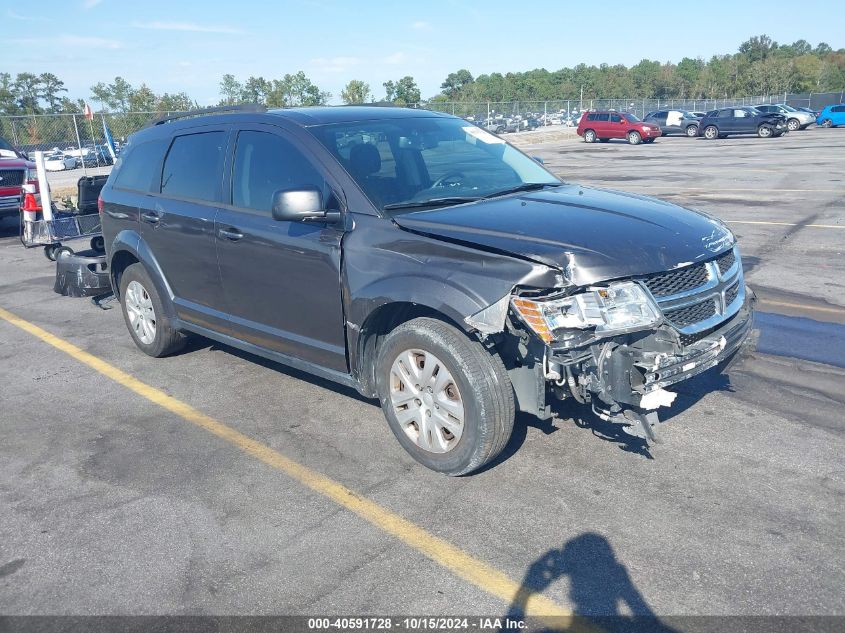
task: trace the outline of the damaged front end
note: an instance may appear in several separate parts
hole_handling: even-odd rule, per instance
[[[656,409],[671,405],[676,395],[666,388],[731,359],[751,340],[754,294],[745,286],[739,254],[736,247],[709,260],[683,266],[665,272],[588,286],[551,290],[517,287],[512,295],[465,320],[483,334],[492,332],[492,321],[504,318],[504,334],[495,336],[496,345],[508,368],[520,409],[544,418],[550,416],[549,398],[572,399],[589,406],[603,420],[621,424],[625,432],[655,443]]]

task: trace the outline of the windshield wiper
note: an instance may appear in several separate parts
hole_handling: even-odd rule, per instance
[[[538,190],[547,187],[554,186],[558,186],[563,183],[523,183],[523,184],[510,188],[498,191],[484,196],[484,199],[493,198],[515,193]]]
[[[462,197],[456,196],[454,197],[447,197],[435,198],[422,201],[410,201],[388,204],[383,206],[383,210],[411,209],[414,208],[421,208],[437,206],[446,206],[459,204],[476,201],[482,198],[468,196]]]

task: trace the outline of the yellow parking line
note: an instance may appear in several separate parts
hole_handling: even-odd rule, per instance
[[[845,308],[813,306],[807,306],[802,304],[769,300],[760,298],[759,301],[760,304],[799,309],[799,310],[820,312],[845,315]]]
[[[786,222],[764,221],[738,220],[724,220],[729,223],[741,224],[762,225],[796,226],[800,226],[804,227],[813,228],[842,229],[845,229],[845,225],[810,224],[792,223]]]
[[[287,457],[267,446],[216,420],[168,394],[139,380],[124,371],[0,307],[0,318],[59,350],[162,408],[230,443],[249,455],[282,472],[311,490],[317,492],[406,544],[456,575],[507,603],[511,602],[515,596],[525,594],[526,589],[503,573],[466,552],[339,483]],[[553,617],[553,626],[572,630],[595,631],[582,622],[574,619],[572,613],[555,602],[539,594],[534,594],[528,601],[525,611],[531,617]]]

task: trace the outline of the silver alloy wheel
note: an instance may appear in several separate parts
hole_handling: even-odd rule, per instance
[[[642,139],[640,135],[636,132],[630,132],[628,136],[628,140],[631,145],[635,145],[640,143]]]
[[[767,138],[771,136],[772,134],[772,130],[770,127],[766,126],[761,126],[758,131],[758,135],[762,138]]]
[[[585,142],[590,143],[594,142],[596,138],[595,132],[591,131],[593,130],[589,130],[585,132],[584,138]]]
[[[686,128],[686,133],[688,137],[694,137],[698,136],[698,127],[694,125],[691,125]]]
[[[431,353],[420,349],[409,349],[400,353],[391,365],[389,395],[396,419],[408,437],[421,449],[434,453],[445,453],[451,451],[458,443],[463,433],[465,410],[459,389],[451,374],[441,360]]]
[[[832,127],[832,122],[830,119],[826,119],[822,121],[822,127],[827,128],[828,128]]]
[[[796,119],[789,119],[787,123],[787,128],[791,131],[795,131],[799,129],[800,125],[799,121]]]
[[[712,126],[708,126],[705,130],[704,134],[707,139],[715,139],[718,135],[718,129]]]
[[[156,334],[156,317],[151,298],[145,288],[137,281],[133,280],[128,284],[126,289],[125,306],[131,327],[140,341],[147,345],[153,344]]]

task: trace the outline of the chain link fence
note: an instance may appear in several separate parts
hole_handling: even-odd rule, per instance
[[[795,107],[807,107],[818,111],[829,105],[845,102],[845,92],[825,93],[786,94],[718,99],[582,99],[534,101],[470,102],[439,102],[421,103],[414,106],[480,120],[508,118],[516,116],[544,117],[545,122],[556,117],[560,120],[586,109],[612,109],[629,112],[641,117],[652,110],[673,109],[696,111],[707,111],[723,107],[769,103],[786,103]],[[128,112],[124,113],[96,113],[91,121],[81,114],[55,114],[12,116],[0,116],[0,136],[23,152],[59,150],[65,151],[76,148],[96,148],[104,145],[104,120],[118,146],[126,141],[127,137],[155,119],[180,113],[176,112]]]
[[[637,98],[548,100],[544,101],[432,102],[425,104],[418,104],[419,107],[463,117],[472,117],[477,120],[525,116],[549,117],[562,114],[569,115],[592,109],[610,109],[629,112],[641,117],[651,111],[669,109],[705,112],[719,108],[735,106],[750,106],[771,103],[785,103],[793,107],[805,107],[818,111],[829,105],[843,103],[845,99],[845,92],[784,94],[716,99],[649,99]]]

